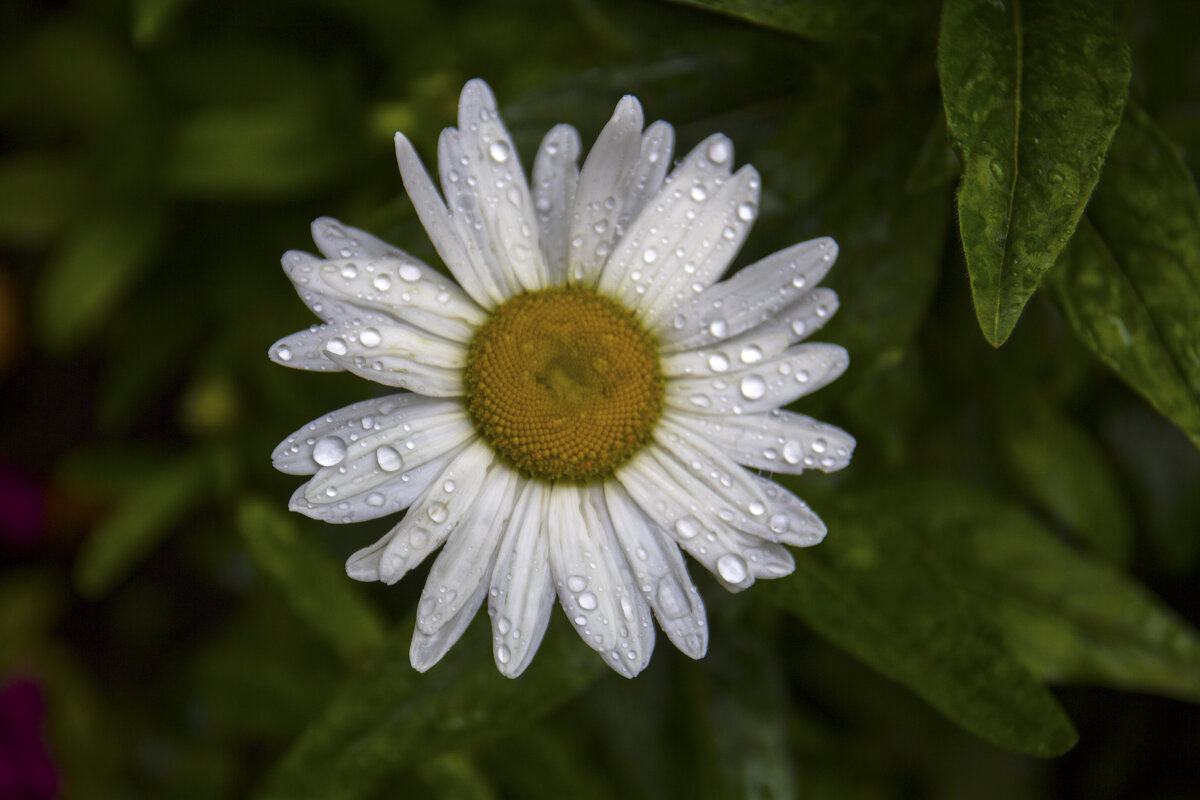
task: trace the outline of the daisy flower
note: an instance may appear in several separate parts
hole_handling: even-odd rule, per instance
[[[284,366],[320,371],[344,370],[404,391],[351,405],[302,427],[275,449],[274,466],[287,473],[313,476],[292,496],[291,509],[328,522],[349,523],[409,510],[384,537],[347,560],[349,577],[392,584],[437,550],[418,608],[410,662],[422,672],[441,659],[487,600],[496,666],[513,677],[527,668],[543,636],[556,598],[581,637],[621,674],[632,678],[648,664],[658,624],[680,651],[699,659],[708,648],[705,609],[680,552],[685,550],[731,592],[794,570],[788,546],[809,546],[822,540],[826,527],[801,500],[760,474],[839,470],[848,463],[855,441],[843,430],[779,408],[837,378],[849,364],[841,346],[801,342],[825,323],[838,307],[835,292],[816,286],[837,255],[830,238],[801,243],[750,265],[720,283],[756,216],[760,180],[752,166],[733,171],[733,144],[719,133],[701,142],[671,171],[674,129],[662,121],[645,128],[638,100],[624,97],[580,168],[580,137],[571,126],[556,126],[543,138],[527,182],[488,85],[476,79],[462,89],[457,127],[444,130],[438,143],[439,193],[406,137],[395,135],[403,186],[452,278],[364,232],[323,217],[312,224],[321,258],[295,251],[283,256],[284,270],[322,323],[275,343],[269,356]]]

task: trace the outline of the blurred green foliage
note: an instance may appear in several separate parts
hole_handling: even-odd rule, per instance
[[[0,682],[30,673],[47,688],[49,741],[71,797],[850,798],[1186,797],[1200,750],[1200,617],[1200,202],[1192,173],[1200,164],[1200,24],[1188,0],[880,1],[500,2],[84,0],[0,9],[0,330],[9,334],[0,368],[6,420],[0,468],[38,481],[44,513],[37,542],[0,540]],[[829,540],[797,556],[796,574],[732,597],[698,574],[711,619],[711,653],[695,664],[664,645],[635,682],[614,676],[557,621],[527,675],[513,682],[496,675],[479,622],[439,667],[418,676],[406,659],[420,575],[392,587],[349,583],[339,563],[389,523],[327,527],[283,512],[295,481],[270,470],[269,450],[299,424],[374,391],[350,376],[301,374],[271,366],[266,346],[313,321],[275,264],[284,250],[307,247],[309,220],[332,214],[437,263],[395,174],[391,134],[402,129],[429,159],[470,77],[490,82],[528,167],[537,140],[555,122],[573,123],[590,142],[625,92],[676,127],[681,151],[720,129],[763,174],[761,216],[736,266],[809,236],[833,235],[842,250],[829,280],[842,309],[821,337],[851,350],[851,371],[797,408],[845,426],[860,440],[852,467],[838,475],[785,480],[829,522]]]

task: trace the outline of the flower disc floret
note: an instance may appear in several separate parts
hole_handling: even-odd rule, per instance
[[[584,288],[558,287],[520,294],[501,305],[479,329],[470,344],[464,378],[468,413],[475,426],[497,452],[528,476],[546,481],[584,482],[609,476],[646,444],[661,414],[664,400],[664,381],[656,342],[633,314],[608,297]]]

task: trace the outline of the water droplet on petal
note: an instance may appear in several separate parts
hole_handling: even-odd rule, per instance
[[[366,499],[366,504],[373,507],[380,507],[384,505],[386,498],[382,493],[376,492],[371,492]]]
[[[703,185],[697,184],[690,190],[690,195],[693,200],[697,202],[704,202],[707,198],[707,191]]]
[[[744,364],[751,364],[759,362],[763,357],[763,351],[758,345],[748,345],[741,350],[740,358]]]
[[[724,138],[719,138],[711,142],[707,150],[708,158],[715,164],[722,164],[729,160],[732,154],[732,149],[729,141]]]
[[[292,350],[286,345],[280,345],[275,352],[280,361],[289,361],[292,357]]]
[[[745,580],[748,575],[748,568],[746,562],[741,556],[731,553],[726,553],[719,558],[716,565],[719,576],[728,583],[737,584]]]
[[[500,140],[495,140],[488,147],[488,154],[491,159],[499,164],[507,161],[511,154],[511,149],[507,142]]]
[[[591,592],[584,592],[577,597],[577,599],[579,606],[586,611],[591,611],[597,609],[598,601],[595,595]]]
[[[761,398],[766,394],[767,386],[763,378],[757,375],[747,375],[741,380],[740,389],[743,396],[750,400],[756,400]]]
[[[708,359],[708,366],[715,372],[725,372],[730,368],[731,364],[728,358],[722,353],[712,353]]]
[[[436,502],[428,507],[427,514],[432,521],[439,524],[445,521],[448,516],[448,510],[444,503]]]
[[[701,527],[699,523],[695,518],[688,516],[680,519],[676,522],[674,527],[677,535],[682,539],[692,539],[700,533]]]
[[[500,664],[507,664],[511,657],[510,649],[505,645],[502,644],[496,647],[496,657]]]
[[[348,351],[348,347],[344,339],[338,337],[330,340],[325,344],[325,350],[329,353],[338,356],[346,355]]]
[[[723,320],[718,319],[711,322],[709,326],[709,331],[714,337],[723,338],[728,334],[728,324]]]
[[[372,286],[379,292],[386,292],[391,288],[392,282],[391,277],[382,274],[375,277],[372,282]]]
[[[399,470],[402,466],[402,460],[400,454],[393,447],[386,445],[381,445],[375,452],[377,462],[381,470],[388,472],[393,472]]]
[[[748,201],[738,204],[737,211],[737,217],[743,221],[748,222],[755,218],[757,211],[755,203]]]
[[[766,509],[765,505],[759,501],[756,500],[751,502],[747,507],[752,516],[760,516],[765,513]]]
[[[644,249],[642,256],[643,261],[648,264],[652,263],[656,260],[658,255],[656,249],[652,247]]]
[[[379,331],[374,328],[365,328],[359,335],[359,339],[363,346],[371,348],[377,347],[382,342],[382,337]]]
[[[790,464],[799,464],[803,456],[802,448],[799,443],[793,440],[786,443],[783,450],[783,457],[786,462]]]
[[[587,585],[587,579],[580,575],[572,575],[567,577],[567,588],[572,592],[577,593],[583,591]]]
[[[330,435],[320,439],[315,443],[312,456],[314,461],[321,466],[330,467],[339,464],[346,456],[346,443],[338,436]]]
[[[356,265],[352,264],[346,264],[341,267],[340,273],[345,280],[352,280],[357,276],[358,272]]]

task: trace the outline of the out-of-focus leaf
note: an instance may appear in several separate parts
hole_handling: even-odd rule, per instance
[[[816,40],[835,40],[861,38],[882,28],[891,27],[906,15],[905,5],[914,7],[915,3],[899,4],[878,0],[863,0],[859,2],[847,3],[836,0],[794,0],[790,2],[778,2],[766,0],[675,0],[682,3],[729,15],[750,22]]]
[[[125,294],[156,255],[164,233],[165,214],[161,206],[139,207],[117,205],[99,210],[72,227],[49,258],[37,288],[35,308],[36,328],[44,344],[53,350],[63,351],[77,346],[107,320]]]
[[[1109,562],[1119,565],[1127,564],[1132,549],[1133,523],[1119,480],[1103,449],[1088,432],[1034,394],[1019,400],[1006,401],[1001,416],[1003,423],[1000,439],[1009,470],[1025,491],[1046,511],[1069,528],[1096,553]]]
[[[197,716],[220,740],[268,740],[286,742],[321,710],[336,689],[344,666],[314,631],[290,611],[282,594],[265,585],[246,595],[231,618],[200,651],[193,665],[191,690]]]
[[[1063,311],[1082,340],[1132,387],[1200,446],[1200,196],[1176,149],[1140,108],[1131,105],[1113,143],[1104,175],[1088,213],[1092,226],[1083,226],[1052,275]]]
[[[238,528],[253,559],[277,584],[296,613],[315,629],[345,660],[356,661],[378,650],[385,640],[385,625],[379,613],[363,599],[356,584],[346,577],[344,568],[319,547],[302,536],[291,519],[265,501],[252,499],[243,501],[238,510]]]
[[[1121,117],[1130,76],[1129,50],[1104,0],[1013,0],[1005,4],[985,0],[948,0],[944,7],[939,45],[938,65],[948,126],[964,166],[958,196],[959,225],[979,323],[986,339],[997,347],[1009,337],[1027,301],[1070,238],[1095,187],[1108,145]]]
[[[53,575],[45,572],[11,572],[0,578],[0,676],[1,678],[32,644],[49,633],[63,609],[63,588]]]
[[[910,194],[919,194],[952,183],[961,175],[961,165],[951,143],[945,115],[943,108],[939,108],[919,152],[915,163],[905,182],[905,190]]]
[[[77,588],[85,597],[96,598],[107,593],[141,562],[161,539],[204,498],[209,480],[208,463],[201,454],[191,453],[161,465],[160,469],[129,488],[120,495],[110,515],[94,529],[79,551],[74,567],[74,580]]]
[[[498,800],[499,796],[471,758],[461,753],[454,752],[443,754],[418,766],[418,774],[428,788],[426,796],[434,800]]]
[[[21,248],[35,248],[43,246],[62,229],[76,212],[83,194],[83,179],[73,164],[67,159],[52,154],[36,153],[26,153],[11,156],[0,161],[0,245]]]
[[[721,639],[712,643],[704,661],[698,665],[685,665],[693,676],[691,698],[698,724],[692,727],[698,737],[704,739],[697,749],[703,756],[695,768],[701,773],[695,797],[719,799],[739,797],[787,800],[798,796],[797,773],[788,732],[790,697],[782,662],[772,643],[779,639],[771,620],[728,620],[723,626],[717,612],[713,613],[714,628],[723,630]]]
[[[282,105],[245,109],[211,108],[198,111],[181,121],[172,138],[166,165],[167,179],[172,190],[182,195],[210,199],[235,197],[274,198],[312,190],[335,175],[344,160],[345,146],[327,135],[327,125],[316,109]]]
[[[821,515],[835,533],[818,547],[796,553],[796,572],[789,578],[768,582],[755,590],[812,626],[819,633],[887,676],[910,688],[958,725],[1003,748],[1044,757],[1063,754],[1078,738],[1072,724],[1054,698],[1009,651],[985,609],[949,579],[912,536],[912,521],[902,518],[891,508],[883,508],[843,494],[836,503],[821,503]]]
[[[131,23],[133,40],[139,44],[146,45],[157,43],[166,28],[192,0],[135,0],[131,5]]]
[[[569,797],[573,800],[604,800],[621,796],[610,784],[611,775],[600,770],[596,759],[591,757],[592,753],[572,737],[565,736],[535,724],[495,745],[482,748],[477,752],[476,758],[506,797],[523,798],[529,800],[558,800]]]
[[[980,490],[950,481],[923,481],[881,491],[857,498],[863,514],[892,514],[904,521],[910,538],[944,561],[963,588],[977,595],[998,621],[1013,649],[1040,674],[1051,680],[1098,684],[1200,701],[1200,634],[1145,589],[1112,568],[1073,551],[1027,515]]]
[[[420,675],[409,666],[408,650],[414,627],[411,619],[393,632],[382,652],[351,676],[325,712],[307,730],[269,777],[257,798],[340,800],[367,796],[388,775],[452,749],[458,749],[502,736],[518,725],[548,712],[596,678],[605,668],[602,660],[560,625],[552,625],[530,669],[517,681],[500,676],[489,656],[487,643],[469,632],[436,667]]]

